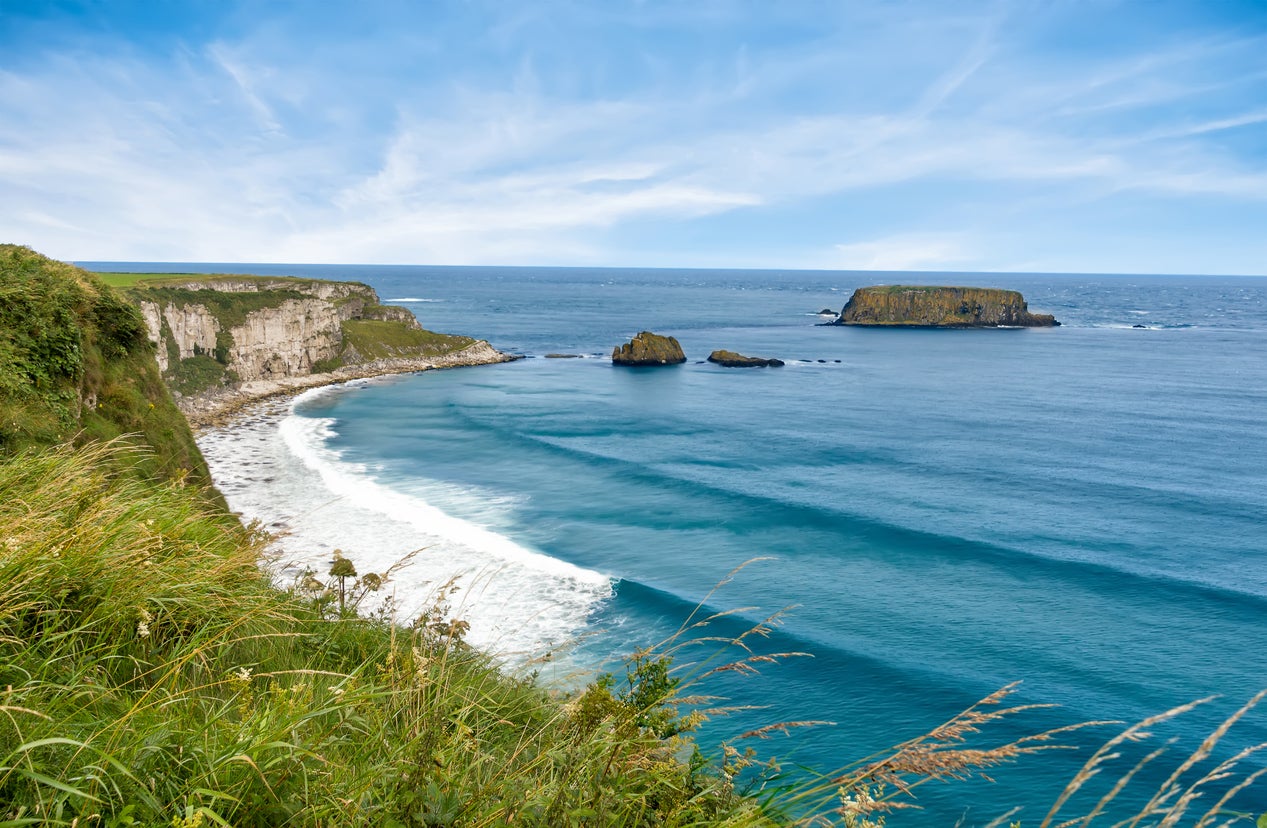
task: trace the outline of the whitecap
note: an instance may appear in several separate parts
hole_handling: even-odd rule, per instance
[[[410,562],[394,574],[375,601],[393,595],[399,621],[406,624],[431,604],[440,588],[456,577],[458,590],[449,597],[454,613],[470,623],[468,640],[514,664],[574,640],[594,611],[613,594],[609,576],[570,564],[524,545],[489,526],[509,524],[516,500],[432,481],[421,481],[409,491],[381,479],[378,470],[346,461],[330,442],[337,434],[336,419],[298,414],[294,411],[336,391],[321,387],[301,394],[288,406],[200,436],[199,441],[219,488],[244,520],[289,527],[271,546],[269,568],[284,583],[309,570],[321,577],[329,570],[335,548],[343,551],[361,573],[382,573],[406,557]],[[465,515],[487,515],[485,522],[450,515],[417,493],[440,492],[449,503],[466,497]],[[361,608],[375,609],[374,599]]]

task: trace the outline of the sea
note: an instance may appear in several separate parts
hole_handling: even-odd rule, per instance
[[[379,597],[402,624],[438,607],[469,622],[468,640],[495,654],[510,672],[532,672],[552,687],[576,686],[607,670],[624,679],[623,659],[642,648],[670,649],[688,690],[740,709],[710,718],[695,736],[708,757],[725,741],[780,762],[780,784],[828,778],[934,728],[998,689],[1019,682],[1002,706],[1032,706],[967,737],[979,748],[1086,721],[1119,721],[1064,733],[1047,743],[1066,745],[987,770],[990,778],[922,784],[910,793],[920,810],[894,812],[890,825],[985,825],[1001,816],[1038,826],[1061,790],[1100,745],[1133,722],[1212,695],[1195,709],[1145,729],[1151,738],[1125,744],[1060,814],[1086,814],[1109,786],[1157,747],[1167,751],[1144,765],[1106,811],[1113,820],[1140,809],[1202,740],[1267,684],[1267,277],[148,263],[84,263],[92,269],[276,274],[363,281],[434,330],[476,336],[523,358],[515,362],[358,381],[259,406],[235,425],[203,434],[199,442],[231,507],[280,535],[270,564],[279,580],[327,570],[336,547],[360,570],[391,573]],[[883,283],[964,284],[1022,290],[1032,312],[1053,313],[1062,325],[1043,329],[901,330],[824,326],[858,286]],[[611,365],[611,349],[644,329],[678,338],[689,362],[644,370]],[[1242,717],[1185,780],[1267,737],[1267,702]],[[714,348],[785,360],[784,367],[734,370],[703,361]],[[1242,759],[1232,778],[1209,781],[1196,815],[1267,761],[1258,753]],[[1267,813],[1267,778],[1233,796],[1223,813]],[[811,722],[759,739],[740,735],[772,724]]]

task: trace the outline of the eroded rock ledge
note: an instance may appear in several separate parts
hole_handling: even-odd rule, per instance
[[[1052,315],[1030,313],[1022,295],[1016,291],[990,288],[931,286],[884,285],[860,288],[855,291],[834,324],[868,326],[949,328],[1012,327],[1039,327],[1060,325]]]

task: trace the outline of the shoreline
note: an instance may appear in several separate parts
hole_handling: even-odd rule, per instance
[[[295,395],[308,389],[381,376],[415,373],[431,370],[505,363],[523,358],[495,350],[486,340],[479,340],[461,350],[431,357],[411,357],[382,359],[341,368],[328,372],[267,380],[257,380],[188,397],[173,395],[176,404],[196,434],[206,429],[228,425],[246,407],[271,398]]]

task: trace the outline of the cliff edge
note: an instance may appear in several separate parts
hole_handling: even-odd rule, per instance
[[[1016,291],[991,288],[928,286],[885,285],[857,288],[843,309],[838,320],[830,324],[868,326],[955,328],[1001,327],[1035,327],[1056,326],[1060,324],[1052,315],[1030,313],[1022,295]]]
[[[356,378],[456,366],[511,361],[483,340],[426,331],[407,308],[383,305],[373,288],[360,283],[309,279],[226,275],[199,277],[186,275],[145,278],[125,290],[140,310],[161,371],[183,413],[197,426],[211,422],[251,400]]]

